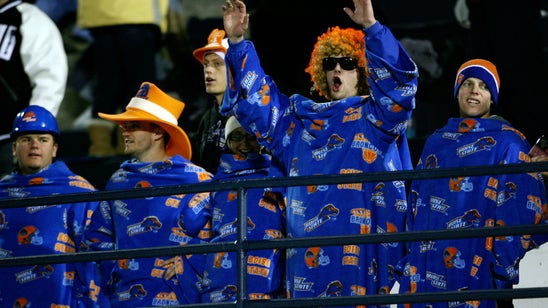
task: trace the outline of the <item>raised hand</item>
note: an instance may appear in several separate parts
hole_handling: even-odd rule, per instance
[[[372,26],[376,21],[373,9],[371,0],[353,0],[355,11],[345,6],[343,9],[347,14],[356,24],[360,25],[365,28]]]
[[[227,0],[222,7],[223,15],[224,29],[230,42],[233,43],[238,43],[244,39],[244,35],[248,28],[249,24],[249,15],[246,11],[246,7],[242,0]]]

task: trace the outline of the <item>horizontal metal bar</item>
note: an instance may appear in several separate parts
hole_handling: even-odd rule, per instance
[[[406,180],[453,177],[466,175],[470,176],[536,172],[541,171],[548,171],[548,162],[529,163],[451,168],[445,168],[418,170],[375,172],[370,172],[361,174],[323,175],[284,177],[275,177],[256,179],[228,180],[191,184],[117,190],[84,193],[5,199],[0,200],[0,208],[7,207],[15,208],[20,207],[57,204],[134,198],[140,198],[189,193],[219,191],[242,188],[286,187],[293,186],[316,185],[383,181]]]

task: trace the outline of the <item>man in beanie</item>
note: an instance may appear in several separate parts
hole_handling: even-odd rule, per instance
[[[122,163],[119,170],[114,173],[106,186],[106,190],[113,190],[199,183],[210,180],[211,174],[190,161],[192,153],[189,140],[186,134],[178,125],[178,119],[185,106],[183,102],[169,96],[152,83],[143,82],[136,95],[131,100],[122,114],[107,114],[99,113],[99,117],[113,122],[120,126],[125,144],[125,153],[134,157]],[[209,240],[210,234],[211,215],[209,205],[209,193],[197,193],[151,197],[138,199],[132,198],[113,200],[101,203],[101,211],[93,216],[89,231],[86,235],[88,245],[95,250],[114,249],[128,249],[174,245],[179,246]],[[109,290],[111,305],[117,307],[169,306],[196,303],[200,301],[198,291],[196,287],[197,277],[201,270],[194,267],[203,265],[199,254],[194,256],[158,257],[103,262],[104,287]]]
[[[315,89],[322,98],[318,102],[298,94],[288,97],[279,91],[275,83],[263,70],[252,42],[243,38],[250,23],[244,2],[227,0],[223,6],[224,26],[230,44],[226,58],[230,78],[221,109],[224,114],[234,114],[244,129],[256,136],[259,142],[273,153],[273,165],[280,166],[283,176],[310,176],[320,174],[344,174],[400,170],[410,166],[410,157],[405,141],[405,130],[415,105],[415,96],[418,80],[418,68],[388,28],[375,19],[371,0],[354,0],[354,10],[345,6],[344,10],[359,29],[331,27],[316,40],[307,71],[310,75]],[[404,231],[406,200],[404,181],[377,181],[369,183],[291,187],[287,187],[287,237],[304,238],[319,236],[354,235]],[[387,243],[293,248],[287,250],[286,271],[287,295],[292,298],[347,296],[388,293],[395,282],[393,268],[404,253],[403,243]]]
[[[193,150],[195,154],[193,160],[193,162],[203,167],[208,171],[214,174],[217,170],[221,154],[226,151],[226,143],[223,132],[227,117],[220,114],[219,110],[223,99],[227,84],[226,73],[226,66],[224,60],[228,48],[228,44],[224,30],[214,29],[210,34],[208,38],[208,43],[204,46],[193,51],[193,54],[203,67],[205,90],[208,98],[208,102],[207,108],[201,117],[197,132],[191,136]]]
[[[442,230],[465,228],[474,228],[546,223],[546,194],[540,173],[521,174],[508,174],[416,180],[411,183],[408,212],[410,231]],[[418,170],[429,169],[525,163],[530,161],[528,154],[530,146],[524,135],[502,118],[491,113],[491,108],[497,104],[500,81],[495,65],[487,60],[474,59],[464,63],[457,71],[454,90],[454,98],[459,107],[459,117],[449,119],[445,126],[435,131],[426,141],[417,166]],[[400,293],[406,293],[509,288],[518,281],[518,266],[526,251],[543,243],[543,238],[527,235],[511,235],[492,238],[480,238],[441,240],[409,243],[409,253],[396,269],[401,273]],[[496,307],[497,300],[480,300],[475,302],[474,307]],[[429,307],[447,307],[447,303],[431,302]],[[499,308],[511,305],[511,301],[498,301]],[[451,306],[466,305],[462,302],[454,301]]]

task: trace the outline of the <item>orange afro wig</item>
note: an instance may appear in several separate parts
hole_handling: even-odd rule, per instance
[[[324,58],[331,56],[344,56],[354,58],[358,60],[358,95],[365,95],[369,94],[369,87],[366,74],[367,62],[365,56],[365,50],[364,33],[360,30],[350,28],[342,29],[337,26],[330,28],[318,38],[311,55],[309,65],[305,70],[306,73],[310,74],[314,89],[322,96],[331,100],[327,82],[326,72],[323,68],[322,62]]]

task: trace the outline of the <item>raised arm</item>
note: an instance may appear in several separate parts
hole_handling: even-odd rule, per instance
[[[240,42],[244,39],[244,35],[248,28],[249,24],[249,14],[247,13],[245,4],[240,0],[226,0],[226,4],[222,6],[224,27],[225,31],[230,42],[234,44]]]
[[[354,5],[355,9],[354,11],[347,7],[342,8],[353,21],[364,28],[368,28],[373,25],[376,21],[373,9],[371,0],[353,0]]]

